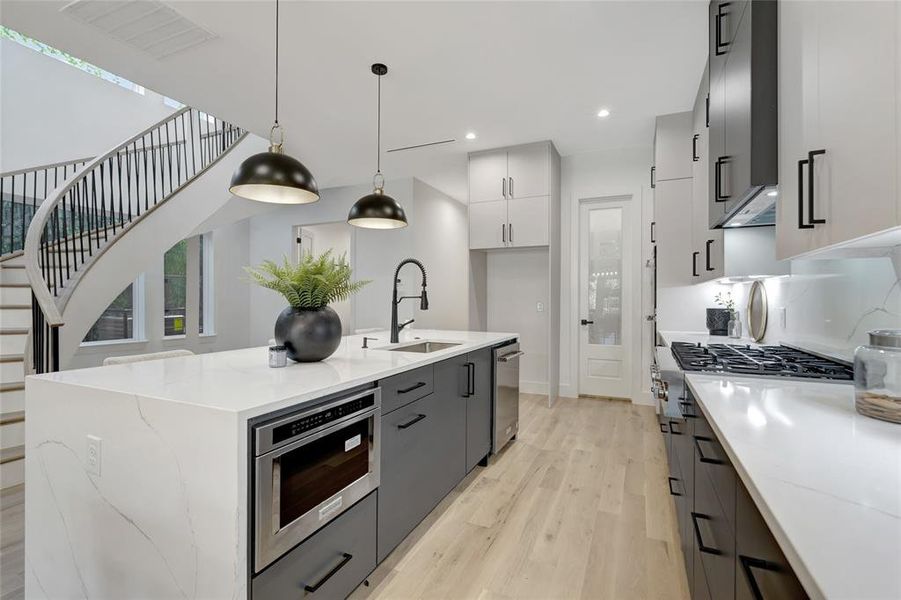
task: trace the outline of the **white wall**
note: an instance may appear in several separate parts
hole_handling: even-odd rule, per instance
[[[487,253],[487,329],[491,331],[520,333],[520,349],[525,352],[520,361],[520,384],[522,392],[542,394],[548,393],[549,295],[548,249],[509,249]],[[544,306],[542,311],[536,310],[539,302]]]
[[[455,200],[414,178],[388,181],[385,190],[404,207],[409,223],[408,227],[397,230],[372,230],[348,227],[352,234],[351,259],[355,279],[368,279],[372,282],[352,298],[354,329],[388,328],[390,323],[392,278],[396,265],[406,257],[420,258],[427,270],[430,307],[427,312],[420,312],[416,301],[403,301],[398,310],[400,320],[415,318],[414,328],[466,329],[468,321],[468,225],[465,208]],[[372,191],[368,184],[322,190],[320,201],[312,205],[281,207],[250,219],[250,264],[258,264],[266,259],[277,259],[293,250],[292,226],[344,222],[350,208],[358,198]],[[272,335],[275,318],[285,306],[284,300],[272,291],[254,287],[251,291],[250,331],[252,344],[264,344]],[[406,295],[420,294],[420,278],[417,268],[405,267],[401,274],[400,290]]]
[[[102,153],[173,112],[173,108],[163,104],[163,97],[148,90],[142,95],[95,76],[7,39],[0,39],[0,167],[3,172],[91,156]]]
[[[652,160],[652,148],[647,146],[566,156],[562,158],[561,244],[562,248],[560,298],[561,313],[560,374],[560,395],[572,397],[578,395],[579,341],[578,331],[579,307],[578,299],[579,234],[578,221],[580,200],[616,196],[631,196],[634,206],[631,215],[632,238],[635,244],[631,268],[636,275],[635,282],[645,280],[637,275],[643,272],[643,259],[639,241],[649,225],[651,217],[644,208],[650,195],[648,173]],[[633,329],[632,368],[632,401],[645,402],[647,395],[640,392],[646,386],[646,363],[651,349],[642,350],[643,312],[635,309],[631,325]],[[636,290],[635,299],[642,297],[643,303],[647,303],[650,290],[645,287],[640,293]]]
[[[352,237],[350,229],[345,222],[337,222],[327,224],[303,226],[304,233],[309,233],[313,238],[312,249],[313,256],[318,255],[330,249],[335,258],[345,256],[349,263],[352,263]],[[349,298],[343,301],[332,303],[330,306],[338,315],[345,330],[345,335],[354,329],[353,321],[352,300]]]

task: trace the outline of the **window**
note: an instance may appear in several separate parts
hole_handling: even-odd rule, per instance
[[[143,338],[143,274],[118,295],[110,304],[94,324],[83,339],[83,344],[103,343],[119,341],[138,340]]]
[[[187,276],[187,240],[182,240],[167,251],[164,256],[164,336],[178,336],[185,335]]]
[[[211,335],[215,334],[214,325],[213,278],[214,274],[213,263],[213,248],[212,233],[207,233],[198,237],[199,245],[199,331],[200,335]]]
[[[141,86],[55,48],[6,27],[0,25],[0,38],[5,38],[55,59],[59,60],[95,76],[113,83],[137,93],[145,95],[145,88]]]

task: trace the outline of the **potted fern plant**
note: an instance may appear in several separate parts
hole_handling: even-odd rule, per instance
[[[277,343],[285,346],[289,358],[298,362],[313,362],[323,360],[335,352],[341,341],[342,328],[339,316],[328,304],[345,300],[365,286],[370,281],[351,281],[352,270],[343,254],[339,259],[332,256],[332,251],[328,250],[317,257],[306,254],[298,264],[292,264],[286,256],[281,265],[271,261],[265,261],[256,268],[244,267],[252,281],[263,287],[280,293],[290,304],[280,313],[275,324],[275,338]]]

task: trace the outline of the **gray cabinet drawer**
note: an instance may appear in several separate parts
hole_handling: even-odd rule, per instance
[[[698,470],[695,474],[695,486],[694,511],[691,515],[693,532],[705,574],[710,596],[718,600],[727,600],[734,597],[735,573],[735,530],[733,525],[725,518],[720,503],[715,494],[712,483],[704,470]]]
[[[433,374],[433,364],[422,367],[396,375],[380,381],[382,414],[386,414],[432,393],[434,387]]]
[[[382,436],[378,531],[378,560],[383,560],[465,475],[463,451],[465,420],[465,406],[439,394],[432,394],[382,416]]]
[[[725,518],[731,523],[735,524],[735,508],[736,474],[726,453],[705,417],[700,412],[695,420],[693,440],[697,459],[696,470],[705,470],[713,486],[714,492],[720,503]]]
[[[376,493],[372,493],[311,537],[288,553],[252,580],[252,600],[318,599],[345,598],[376,568]]]

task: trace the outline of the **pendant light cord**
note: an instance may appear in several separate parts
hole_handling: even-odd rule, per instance
[[[378,75],[377,110],[377,174],[380,173],[380,111],[381,89],[381,81],[382,75]]]
[[[275,0],[275,17],[276,15],[275,24],[275,124],[277,127],[279,123],[278,118],[278,98],[279,90],[278,92],[279,72],[279,0]]]

